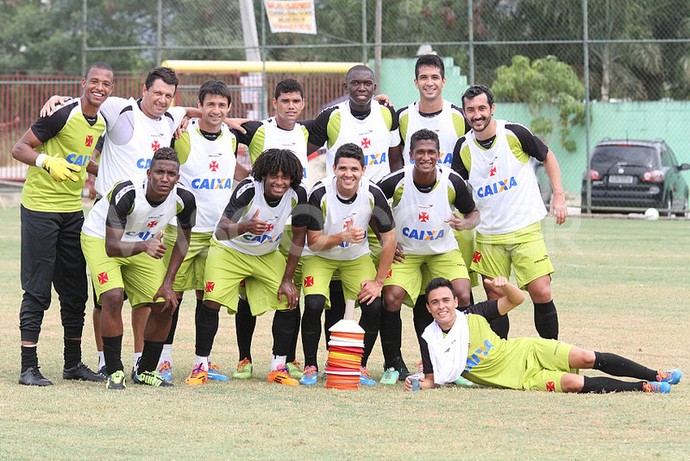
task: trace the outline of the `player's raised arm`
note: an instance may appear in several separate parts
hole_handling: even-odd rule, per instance
[[[516,286],[509,282],[505,276],[499,276],[493,279],[486,279],[484,283],[489,283],[503,292],[503,296],[498,299],[498,310],[501,315],[505,315],[513,309],[524,302],[525,296],[523,292]]]

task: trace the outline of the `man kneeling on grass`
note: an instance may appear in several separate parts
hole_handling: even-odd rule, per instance
[[[102,304],[101,324],[105,360],[108,376],[107,389],[120,390],[125,389],[125,376],[121,356],[123,327],[122,312],[125,291],[133,308],[150,310],[144,333],[144,344],[142,356],[133,375],[133,383],[161,387],[173,386],[170,382],[164,380],[156,369],[164,342],[168,335],[174,311],[179,307],[172,283],[188,249],[192,229],[195,223],[196,207],[194,195],[188,190],[176,185],[179,178],[179,160],[175,150],[166,147],[155,151],[146,177],[121,181],[115,185],[107,196],[98,201],[85,220],[81,236],[82,249],[91,272],[98,301]],[[177,218],[177,237],[167,269],[162,260],[167,248],[161,240],[165,228],[173,217]]]
[[[491,387],[563,392],[598,393],[629,391],[668,393],[672,384],[677,384],[682,376],[681,370],[656,371],[614,354],[583,349],[551,339],[533,338],[502,339],[491,330],[488,322],[507,313],[524,301],[525,295],[504,277],[496,277],[490,283],[504,294],[499,299],[472,305],[464,311],[457,311],[458,301],[449,280],[435,277],[426,287],[427,307],[434,320],[425,330],[422,336],[422,355],[424,374],[419,387],[427,389],[454,382],[461,376],[478,384]],[[624,381],[607,377],[578,376],[577,369],[596,369],[614,376],[627,376],[641,381]],[[413,389],[408,377],[405,383],[407,390]]]

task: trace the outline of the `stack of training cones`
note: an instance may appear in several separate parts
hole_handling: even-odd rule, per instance
[[[325,369],[327,375],[326,382],[326,388],[333,389],[358,389],[360,385],[360,368],[364,344],[364,331],[354,320],[354,300],[346,300],[345,314],[343,319],[330,328],[331,335],[329,343],[328,364]]]

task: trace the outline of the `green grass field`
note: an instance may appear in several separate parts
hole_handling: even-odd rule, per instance
[[[62,381],[62,335],[56,298],[45,319],[38,351],[43,373],[56,384],[48,388],[28,388],[17,384],[20,365],[18,319],[21,291],[19,281],[19,209],[0,209],[0,411],[0,459],[187,459],[191,458],[328,459],[630,459],[653,458],[687,459],[690,445],[690,374],[667,395],[626,394],[572,395],[488,389],[445,388],[415,393],[404,392],[402,385],[347,392],[326,390],[322,382],[315,388],[285,387],[265,382],[270,360],[270,318],[259,318],[254,346],[255,378],[244,382],[212,383],[193,389],[182,384],[193,362],[193,305],[189,298],[183,304],[175,348],[175,389],[157,389],[129,386],[125,392],[107,392],[102,385]],[[560,228],[548,221],[543,228],[556,269],[553,288],[561,324],[561,340],[581,346],[621,354],[653,367],[679,367],[690,373],[690,255],[690,222],[683,220],[661,221],[586,219],[573,218]],[[223,315],[213,357],[229,372],[237,363],[233,318]],[[511,314],[511,337],[535,335],[529,301]],[[404,354],[410,367],[419,359],[409,311],[404,313]],[[89,317],[83,346],[85,362],[95,367],[95,355]],[[381,377],[382,357],[378,343],[369,363],[375,378]],[[124,366],[131,366],[131,336],[125,335]],[[476,299],[483,299],[482,292],[475,290]]]

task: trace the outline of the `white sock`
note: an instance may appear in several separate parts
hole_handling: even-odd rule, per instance
[[[172,344],[164,344],[159,361],[158,365],[159,369],[160,367],[163,363],[163,362],[168,361],[170,364],[171,369],[173,365],[172,354]]]
[[[98,365],[97,370],[99,370],[105,366],[104,353],[103,351],[97,351],[98,361]]]
[[[195,367],[201,364],[203,369],[207,371],[208,371],[209,367],[208,368],[209,359],[208,357],[196,356],[195,357]]]
[[[138,365],[142,355],[142,352],[135,352],[133,355],[133,360],[134,366],[132,367],[136,370],[138,367]]]
[[[287,356],[278,356],[274,355],[271,361],[271,367],[270,371],[274,371],[275,370],[280,366],[285,366]]]

